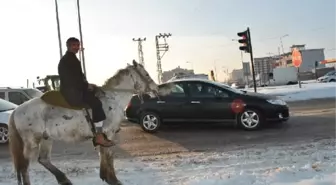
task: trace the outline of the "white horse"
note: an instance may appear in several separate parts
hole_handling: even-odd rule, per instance
[[[83,142],[93,137],[90,125],[85,118],[84,107],[72,107],[66,102],[58,91],[49,91],[39,98],[33,99],[24,103],[14,110],[9,121],[9,145],[19,185],[30,185],[30,181],[28,169],[30,161],[37,158],[38,162],[52,173],[56,178],[59,184],[64,185],[72,185],[71,181],[66,176],[66,175],[52,164],[50,158],[53,141],[58,140],[69,142]],[[113,140],[120,127],[120,123],[124,120],[124,115],[123,111],[134,93],[141,93],[158,91],[158,87],[143,66],[133,60],[133,65],[129,65],[123,69],[119,70],[114,76],[108,79],[102,87],[105,93],[101,93],[99,97],[102,102],[107,119],[103,122],[103,130],[109,139]],[[100,178],[110,185],[121,185],[122,183],[117,178],[115,174],[112,148],[99,147],[100,165]],[[90,115],[92,110],[89,110]]]

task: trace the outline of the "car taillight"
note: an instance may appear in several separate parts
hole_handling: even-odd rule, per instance
[[[129,102],[126,107],[126,109],[130,108],[131,106],[131,102]]]

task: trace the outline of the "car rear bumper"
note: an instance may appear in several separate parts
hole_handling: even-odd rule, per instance
[[[132,118],[126,117],[126,120],[132,123],[138,123],[138,119],[134,118]]]
[[[124,112],[124,116],[127,121],[134,123],[138,123],[138,118],[135,118],[136,115],[134,115],[130,116],[130,114],[128,110],[126,109]]]

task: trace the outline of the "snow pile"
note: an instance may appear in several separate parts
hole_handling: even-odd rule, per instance
[[[116,160],[117,175],[125,185],[146,185],[150,184],[161,185],[266,185],[335,185],[336,165],[335,160],[336,158],[335,139],[330,140],[324,140],[307,144],[287,145],[274,147],[264,146],[255,146],[251,149],[223,152],[185,153],[160,156],[154,156],[131,159]],[[83,161],[73,160],[75,161],[59,162],[55,163],[59,167],[65,171],[74,184],[83,185],[101,185],[105,184],[99,178],[99,172],[98,161],[81,160]],[[48,172],[38,165],[33,165],[30,171],[32,184],[41,185],[55,185],[57,184],[53,176]],[[15,185],[15,175],[11,173],[12,168],[9,163],[2,163],[0,173],[0,185]]]
[[[305,83],[307,84],[302,84],[302,89],[301,87],[300,89],[298,84],[294,85],[278,86],[268,87],[258,87],[257,92],[260,93],[268,94],[278,96],[282,99],[286,101],[291,101],[306,100],[310,99],[327,98],[332,98],[332,97],[336,98],[336,83]],[[250,88],[246,90],[253,92],[254,90]]]

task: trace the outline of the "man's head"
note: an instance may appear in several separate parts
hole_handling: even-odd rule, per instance
[[[71,52],[75,54],[77,54],[80,48],[80,42],[77,38],[73,37],[71,37],[66,41],[67,51]]]

